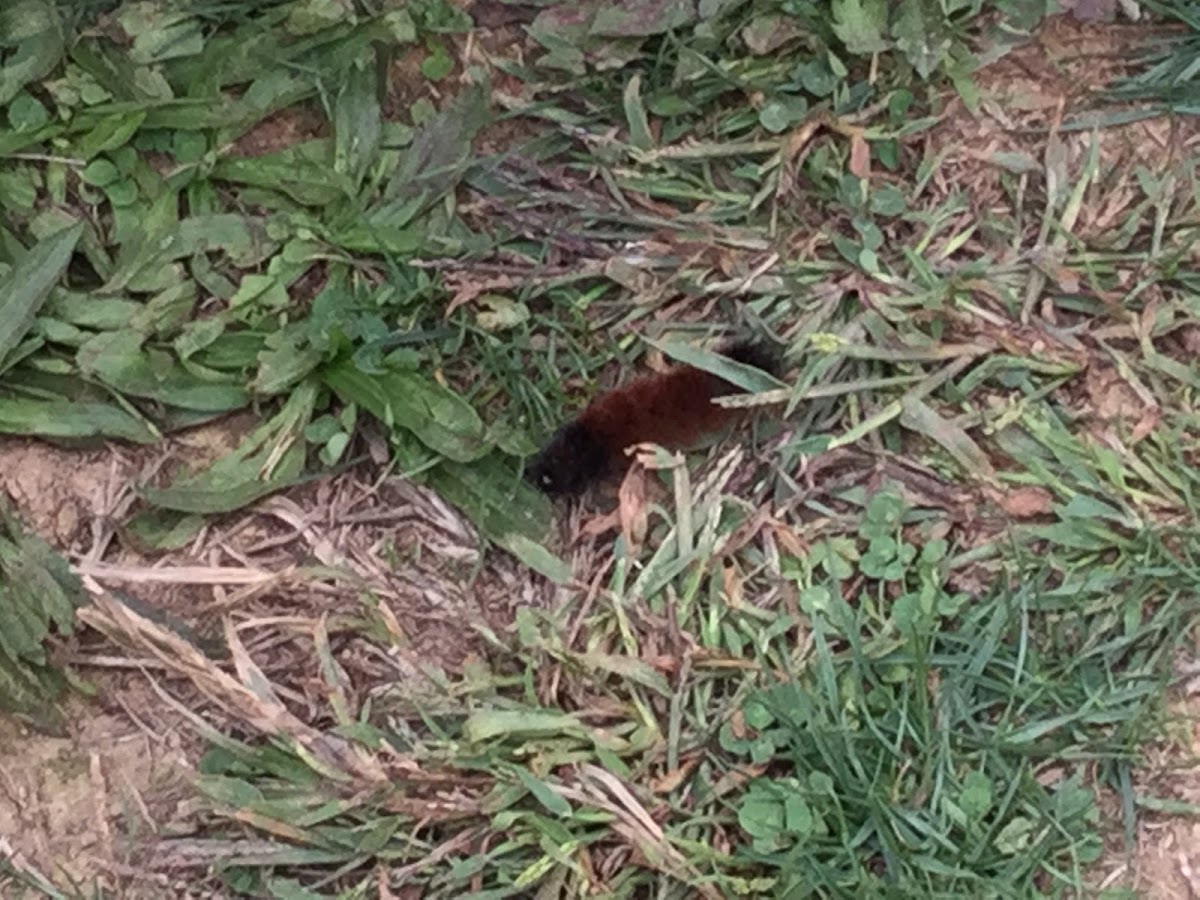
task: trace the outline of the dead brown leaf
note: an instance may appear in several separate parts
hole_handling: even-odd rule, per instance
[[[697,754],[683,760],[678,768],[667,772],[651,781],[650,786],[652,791],[657,794],[664,794],[672,792],[693,773],[703,758],[703,754]]]
[[[742,608],[744,604],[743,599],[742,580],[736,567],[732,565],[724,565],[722,572],[723,588],[731,608]]]
[[[785,161],[792,163],[809,144],[812,138],[824,123],[817,119],[810,119],[802,124],[789,135],[784,154]]]
[[[445,273],[443,277],[446,285],[454,294],[445,309],[443,317],[447,319],[457,310],[463,306],[470,303],[486,292],[504,291],[519,287],[522,283],[521,279],[510,276],[499,276],[474,280],[472,276],[460,273]]]
[[[1146,407],[1144,412],[1132,429],[1129,439],[1131,445],[1138,443],[1154,431],[1162,420],[1161,408],[1156,404]]]
[[[618,507],[617,512],[628,553],[635,555],[639,553],[648,529],[648,513],[646,501],[646,485],[645,470],[640,464],[636,463],[628,469],[618,491]]]
[[[1038,486],[1024,486],[1006,491],[990,491],[990,499],[998,505],[1008,516],[1018,519],[1026,519],[1049,514],[1053,507],[1053,495],[1047,490]]]
[[[856,133],[851,136],[850,147],[849,171],[858,178],[865,180],[869,179],[871,170],[870,163],[870,150],[868,142],[861,134]]]
[[[743,714],[740,709],[736,709],[730,719],[730,729],[733,736],[739,740],[744,740],[748,735],[748,729],[745,723]]]
[[[660,672],[668,675],[673,674],[679,670],[682,664],[678,658],[672,655],[660,653],[653,654],[643,654],[641,658],[643,662]]]
[[[1153,396],[1141,396],[1138,388],[1123,377],[1115,367],[1101,364],[1089,366],[1085,381],[1088,401],[1092,414],[1102,422],[1111,424],[1124,423],[1129,427],[1131,432],[1145,434],[1152,430],[1159,412]]]
[[[804,558],[807,553],[807,544],[794,530],[781,523],[774,523],[771,527],[771,531],[778,544],[790,555],[797,558]]]

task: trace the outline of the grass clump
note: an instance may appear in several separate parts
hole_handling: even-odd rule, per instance
[[[254,422],[236,450],[144,485],[120,538],[142,552],[185,553],[223,516],[341,472],[390,468],[411,488],[402,510],[437,547],[453,531],[456,573],[432,568],[421,545],[310,540],[321,605],[299,612],[301,589],[253,592],[284,570],[256,571],[236,600],[220,595],[227,659],[216,660],[107,596],[88,615],[198,685],[229,728],[179,705],[211,743],[199,783],[215,814],[199,837],[162,842],[171,865],[213,869],[242,896],[357,896],[418,888],[429,897],[1080,896],[1117,819],[1127,844],[1136,830],[1138,756],[1159,723],[1175,650],[1196,622],[1194,477],[1195,159],[1114,158],[1115,119],[1084,133],[1065,111],[1078,85],[1049,84],[1019,41],[1046,14],[1041,4],[842,0],[475,10],[502,23],[485,29],[449,3],[109,4],[77,9],[24,0],[20,46],[0,45],[0,207],[0,431],[96,447],[104,440],[153,445],[240,411]],[[647,454],[612,520],[564,550],[551,531],[555,510],[520,479],[522,460],[598,384],[633,366],[644,345],[665,351],[750,326],[788,349],[789,386],[746,402],[775,404],[751,445],[678,459]],[[456,668],[421,654],[407,632],[424,615],[478,635],[477,652]],[[552,609],[524,603],[504,628],[434,598],[481,595],[493,575],[510,601],[554,584]],[[1125,72],[1123,103],[1152,101],[1129,85],[1187,81],[1176,66]],[[306,680],[275,686],[262,667],[300,631],[307,653],[270,671]],[[281,629],[248,649],[233,622]],[[502,565],[474,545],[477,537],[512,553]],[[342,537],[362,521],[322,513]],[[277,504],[302,536],[318,526]],[[977,67],[1010,62],[997,87]],[[207,549],[235,555],[225,534]]]
[[[7,495],[0,495],[0,632],[0,710],[43,728],[61,728],[62,718],[54,704],[67,686],[65,674],[50,661],[47,652],[47,643],[52,633],[70,634],[74,627],[74,610],[84,599],[82,587],[65,560],[40,538],[27,531]]]
[[[808,555],[781,558],[786,585],[776,606],[741,606],[713,586],[724,575],[688,568],[650,598],[619,591],[620,575],[590,605],[519,615],[515,643],[497,639],[494,660],[415,708],[406,692],[380,702],[375,714],[390,722],[382,738],[406,761],[379,796],[331,806],[336,793],[297,759],[248,749],[210,756],[204,788],[243,819],[282,821],[285,810],[325,810],[315,819],[289,817],[292,846],[229,856],[231,882],[252,893],[277,890],[276,867],[309,863],[340,868],[343,888],[362,882],[353,870],[387,860],[392,887],[419,886],[429,896],[515,896],[536,889],[566,896],[849,896],[1055,896],[1086,891],[1084,874],[1100,853],[1105,830],[1094,788],[1104,783],[1131,802],[1128,778],[1141,744],[1153,732],[1173,650],[1195,615],[1196,581],[1168,545],[1182,536],[1149,531],[1131,539],[1131,567],[1115,562],[1084,579],[1064,577],[1063,562],[1017,551],[982,591],[955,588],[978,564],[979,553],[956,553],[929,510],[909,508],[893,483],[869,498],[858,524],[814,535]]]

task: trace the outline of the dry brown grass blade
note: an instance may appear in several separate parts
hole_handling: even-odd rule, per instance
[[[348,562],[329,537],[314,525],[312,515],[305,512],[298,503],[286,497],[279,496],[267,499],[260,506],[260,512],[272,516],[292,528],[311,548],[314,556],[323,564],[329,566],[348,566]]]
[[[86,576],[97,582],[118,582],[134,584],[248,585],[261,585],[284,580],[294,575],[295,569],[291,567],[281,573],[241,567],[191,566],[162,567],[113,565],[91,562],[81,562],[75,567],[80,576]]]
[[[278,700],[262,672],[251,660],[230,626],[225,629],[240,674],[256,685],[255,691],[221,669],[188,641],[133,610],[99,585],[94,578],[84,575],[83,581],[93,600],[93,605],[79,610],[80,620],[120,643],[133,646],[153,656],[169,671],[188,679],[211,701],[258,733],[287,740],[307,759],[332,778],[342,781],[350,778],[377,785],[389,780],[378,760],[338,737],[321,733],[296,717]]]
[[[644,858],[647,864],[668,874],[695,889],[697,896],[719,900],[722,895],[711,885],[698,883],[701,876],[666,839],[664,832],[645,808],[619,779],[600,767],[586,764],[579,768],[580,779],[576,786],[553,786],[564,797],[611,813],[616,819],[612,826],[613,830]]]
[[[389,883],[398,887],[403,886],[411,876],[448,857],[469,847],[485,833],[480,829],[465,829],[432,849],[428,854],[414,862],[391,871],[389,878],[380,878],[380,896]]]

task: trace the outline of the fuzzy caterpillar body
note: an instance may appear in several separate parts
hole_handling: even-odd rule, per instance
[[[559,429],[530,463],[526,474],[532,483],[550,496],[572,496],[583,492],[592,484],[617,472],[627,461],[623,450],[637,443],[654,443],[670,449],[686,449],[705,436],[722,430],[739,416],[739,412],[711,402],[717,397],[740,393],[743,389],[697,367],[681,365],[660,373],[641,376],[594,399],[576,418]],[[728,358],[776,374],[780,360],[764,344],[743,340],[719,351]]]

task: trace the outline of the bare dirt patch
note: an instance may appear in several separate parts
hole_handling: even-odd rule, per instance
[[[971,214],[986,225],[990,220],[1017,219],[1036,229],[1042,209],[1015,210],[1005,180],[1015,178],[1025,166],[1041,169],[1046,163],[1047,142],[1053,133],[1062,142],[1063,164],[1069,185],[1077,181],[1096,142],[1100,174],[1087,193],[1073,231],[1089,241],[1114,231],[1142,195],[1135,174],[1140,165],[1159,175],[1179,165],[1200,138],[1200,124],[1192,117],[1152,116],[1125,123],[1105,121],[1132,108],[1108,103],[1089,113],[1092,93],[1130,71],[1138,49],[1154,39],[1154,31],[1143,27],[1086,24],[1062,16],[1050,19],[1038,32],[1036,40],[1016,49],[977,73],[979,109],[971,112],[960,98],[949,101],[943,120],[926,137],[928,150],[946,155],[933,181],[939,192],[966,191],[971,201]],[[1180,177],[1174,191],[1182,198],[1190,189]],[[1090,121],[1099,128],[1077,127]]]
[[[261,121],[235,141],[234,152],[237,156],[254,157],[266,155],[325,134],[328,129],[326,119],[313,104],[287,108]]]
[[[1200,817],[1195,812],[1200,809],[1200,688],[1193,678],[1185,683],[1170,707],[1170,736],[1147,750],[1134,780],[1134,790],[1143,807],[1138,810],[1138,825],[1131,854],[1127,854],[1120,828],[1114,829],[1108,840],[1108,854],[1099,869],[1107,875],[1097,881],[1101,886],[1126,885],[1142,898],[1192,898],[1200,896]],[[1114,823],[1122,821],[1122,813],[1114,797],[1106,814]],[[1194,663],[1183,661],[1184,665],[1194,669]]]
[[[90,452],[64,451],[33,440],[0,437],[0,488],[11,496],[25,519],[26,525],[61,549],[78,549],[86,538],[91,518],[102,513],[106,488],[121,469],[123,463],[105,450]]]
[[[161,716],[156,715],[154,730],[115,704],[153,709],[146,686],[131,682],[118,686],[101,682],[100,689],[107,702],[87,702],[79,698],[68,704],[67,732],[59,736],[30,732],[11,719],[0,718],[0,835],[5,844],[2,852],[19,871],[39,873],[51,883],[99,884],[112,888],[124,881],[157,837],[188,828],[191,791],[189,780],[194,769],[194,738],[172,727],[163,728]],[[5,897],[20,896],[15,885],[0,881]],[[126,896],[154,896],[153,892]]]
[[[155,836],[181,824],[191,791],[187,783],[196,758],[197,742],[150,699],[150,690],[142,677],[85,665],[79,672],[96,687],[96,699],[90,702],[78,696],[67,701],[64,732],[55,735],[32,731],[10,718],[0,716],[0,835],[7,843],[0,850],[19,871],[41,873],[52,883],[116,885]],[[0,441],[0,488],[14,500],[26,526],[73,559],[91,549],[134,464],[134,457],[117,450],[73,451],[30,440],[6,438]],[[17,885],[0,881],[5,896],[20,896]],[[141,718],[129,710],[142,709]]]

